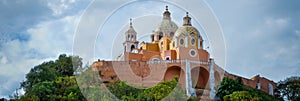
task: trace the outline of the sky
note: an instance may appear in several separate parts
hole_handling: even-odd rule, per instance
[[[96,57],[102,59],[111,59],[111,49],[115,51],[119,49],[106,46],[117,44],[120,37],[128,25],[129,18],[137,19],[134,26],[137,32],[147,34],[156,26],[153,23],[159,22],[164,9],[165,4],[153,2],[147,3],[139,2],[135,4],[129,4],[117,9],[110,5],[126,2],[126,0],[120,1],[95,0],[95,5],[100,6],[92,11],[85,12],[88,7],[91,6],[91,0],[0,0],[0,93],[0,97],[6,97],[14,92],[14,90],[20,87],[19,83],[25,79],[25,76],[31,68],[45,61],[54,60],[61,53],[72,54],[74,43],[75,33],[79,26],[98,26],[99,24],[96,19],[107,18],[106,22],[102,28],[103,30],[97,30],[100,34],[94,39],[97,45],[95,45],[96,49],[92,51],[96,53]],[[218,19],[219,23],[223,30],[226,48],[226,67],[224,67],[228,72],[245,77],[250,78],[258,74],[276,82],[291,76],[300,76],[300,19],[300,1],[296,0],[285,2],[277,0],[206,0],[207,3]],[[181,20],[184,15],[183,11],[171,5],[169,11],[173,14],[172,19],[181,27]],[[144,23],[148,24],[149,29],[144,29],[138,25]],[[104,12],[110,14],[111,9],[117,11],[109,16],[104,16]],[[87,38],[92,37],[87,31],[85,35]],[[82,18],[88,18],[87,22],[81,22]],[[147,6],[154,6],[148,10]],[[119,33],[113,35],[108,33]],[[127,12],[135,10],[129,13]]]

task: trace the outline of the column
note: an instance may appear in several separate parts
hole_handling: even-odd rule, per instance
[[[188,60],[186,60],[186,73],[185,71],[186,77],[186,92],[188,97],[196,97],[196,92],[194,88],[192,86],[191,72],[190,65],[190,61]]]
[[[214,70],[214,60],[212,59],[210,59],[209,70],[210,68],[210,98],[213,99],[214,99],[216,94],[215,95],[216,91],[215,93],[215,87],[214,89],[215,85]]]

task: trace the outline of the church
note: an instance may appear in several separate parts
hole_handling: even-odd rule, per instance
[[[111,61],[99,60],[93,63],[93,70],[101,72],[100,75],[102,81],[109,82],[119,80],[126,81],[134,86],[145,87],[151,87],[161,82],[171,80],[175,77],[178,77],[182,88],[185,89],[187,96],[195,96],[205,99],[214,99],[215,95],[215,89],[222,79],[223,77],[227,77],[235,79],[240,79],[244,85],[260,90],[271,95],[273,95],[276,84],[272,81],[258,75],[250,79],[231,74],[227,72],[222,68],[218,66],[210,56],[209,52],[203,48],[204,41],[199,30],[192,25],[192,20],[187,11],[180,25],[172,21],[171,13],[168,8],[167,5],[162,16],[162,21],[159,23],[150,36],[152,42],[140,42],[137,40],[138,32],[135,31],[131,18],[128,30],[124,32],[125,36],[125,40],[123,43],[124,52],[117,59],[117,61]]]

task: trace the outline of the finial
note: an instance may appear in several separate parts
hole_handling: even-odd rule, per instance
[[[132,26],[132,18],[130,18],[130,26]]]
[[[183,25],[185,26],[189,25],[187,26],[191,26],[191,16],[190,18],[188,14],[190,13],[186,12],[186,16],[182,19],[184,20]]]
[[[168,6],[166,6],[166,11],[168,11]]]

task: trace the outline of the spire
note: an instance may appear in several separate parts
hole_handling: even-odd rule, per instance
[[[186,17],[183,18],[183,26],[192,26],[191,23],[191,16],[190,18],[188,14],[190,13],[186,12]]]
[[[166,6],[166,10],[163,14],[163,19],[170,19],[170,14],[171,14],[168,10],[168,6]]]
[[[132,20],[132,18],[130,18],[130,26],[126,33],[136,33],[133,27]]]

